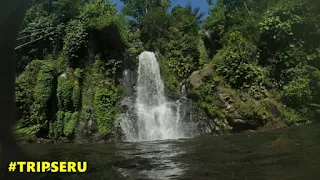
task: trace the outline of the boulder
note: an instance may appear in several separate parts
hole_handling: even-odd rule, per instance
[[[201,82],[201,78],[200,71],[197,71],[193,72],[189,78],[189,82],[192,86],[196,88],[200,86]]]
[[[202,79],[203,77],[211,74],[212,72],[213,74],[213,68],[211,64],[207,64],[203,66],[203,69],[196,71],[193,72],[188,79],[187,82],[192,85],[192,86],[196,88],[200,86],[202,81]]]

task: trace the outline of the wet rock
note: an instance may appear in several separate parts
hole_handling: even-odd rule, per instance
[[[123,140],[125,136],[125,135],[119,123],[114,129],[115,129],[114,132],[114,140]]]
[[[53,143],[53,140],[49,139],[39,138],[35,138],[37,139],[33,139],[32,142],[35,143]]]
[[[88,129],[92,132],[94,133],[98,131],[98,126],[96,122],[94,120],[90,119],[88,122]]]
[[[198,131],[202,133],[200,134],[210,134],[212,132],[215,125],[212,121],[210,124],[210,121],[204,122],[206,121],[200,121],[198,124]]]
[[[115,134],[111,133],[107,133],[103,134],[98,133],[93,136],[93,141],[98,143],[102,143],[111,142],[115,140]]]
[[[58,140],[58,142],[65,143],[71,142],[65,137],[60,137]]]
[[[233,128],[232,132],[233,131],[235,133],[243,132],[249,130],[253,130],[254,128],[254,127],[247,123],[240,122],[238,123],[231,123],[231,125]]]
[[[186,82],[186,80],[184,80],[180,82],[179,85],[181,88]]]
[[[259,127],[258,130],[260,131],[264,131],[268,130],[277,129],[281,128],[286,127],[286,126],[287,125],[282,122],[270,122],[266,123],[263,127]]]
[[[134,86],[136,85],[137,77],[137,72],[129,69],[125,69],[123,72],[123,75],[121,80],[120,81],[121,86],[122,90],[122,94],[124,97],[128,97],[132,95],[134,92],[135,91]]]
[[[118,103],[118,104],[124,113],[125,112],[132,110],[134,106],[134,98],[132,97],[127,97],[125,98]]]
[[[185,85],[182,85],[181,91],[181,95],[182,97],[186,97],[187,96],[187,92],[186,87]]]
[[[167,97],[171,99],[176,100],[180,99],[181,95],[181,94],[174,92],[169,92],[167,96]]]

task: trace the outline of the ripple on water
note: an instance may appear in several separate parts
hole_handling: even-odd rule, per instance
[[[153,179],[173,179],[179,177],[185,170],[187,166],[182,163],[178,162],[177,159],[180,155],[184,153],[181,149],[177,144],[179,140],[172,141],[159,141],[141,142],[131,143],[119,144],[119,150],[117,153],[117,155],[125,159],[118,164],[116,169],[124,178],[129,177]]]

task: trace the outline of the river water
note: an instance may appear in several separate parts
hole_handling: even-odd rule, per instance
[[[22,146],[23,150],[35,160],[43,160],[84,161],[88,161],[88,169],[86,173],[82,174],[56,174],[52,173],[40,174],[32,178],[35,179],[94,179],[92,180],[102,179],[106,180],[113,179],[155,179],[159,180],[170,179],[188,179],[229,180],[233,179],[246,180],[303,180],[320,179],[320,125],[310,125],[263,132],[247,133],[229,135],[215,136],[210,135],[187,139],[141,142],[117,142],[105,144],[26,144]]]

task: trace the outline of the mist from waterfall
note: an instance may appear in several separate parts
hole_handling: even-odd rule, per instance
[[[168,101],[164,95],[164,85],[160,75],[160,71],[158,62],[154,53],[145,51],[139,55],[139,61],[138,76],[136,90],[136,95],[132,104],[134,106],[133,113],[122,114],[120,121],[121,127],[128,141],[146,141],[170,139],[187,138],[187,129],[183,124],[181,119],[185,116],[181,116],[181,104],[180,100],[173,102]]]

